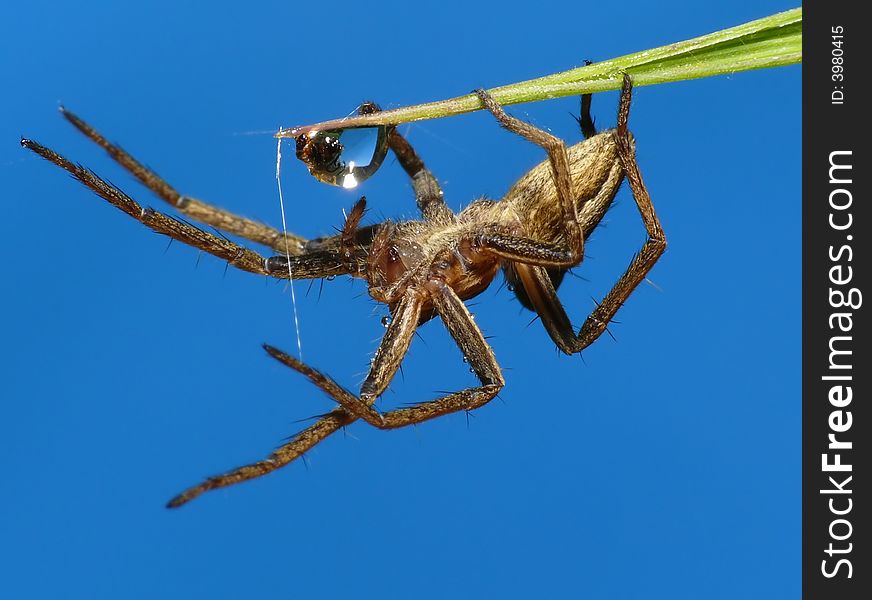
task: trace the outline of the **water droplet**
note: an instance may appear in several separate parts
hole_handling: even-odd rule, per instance
[[[383,316],[385,317],[382,317],[381,322],[382,326],[386,328],[390,325],[391,321],[391,317],[387,316]]]
[[[508,291],[513,292],[515,291],[515,286],[512,284],[508,284],[507,287]]]
[[[332,281],[335,280],[336,276],[334,275],[330,275],[324,278],[328,281]]]
[[[296,157],[306,165],[313,177],[322,182],[347,188],[353,188],[376,172],[385,158],[388,147],[388,128],[384,126],[377,126],[319,131],[309,131],[296,137]]]
[[[464,355],[462,359],[464,363],[468,363],[469,362],[468,357]]]

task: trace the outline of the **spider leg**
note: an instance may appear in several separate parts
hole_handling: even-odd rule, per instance
[[[232,485],[262,476],[285,466],[301,456],[326,437],[352,422],[355,418],[342,409],[336,409],[321,418],[317,422],[296,435],[291,441],[279,447],[266,459],[240,467],[227,473],[207,478],[205,481],[184,491],[169,501],[166,507],[171,508],[179,507],[207,491]]]
[[[628,128],[628,122],[632,92],[632,81],[629,75],[624,75],[618,115],[618,126],[615,132],[619,155],[626,177],[646,230],[648,238],[625,272],[586,320],[579,333],[576,347],[578,351],[590,344],[604,332],[609,322],[626,300],[643,280],[666,249],[667,243],[665,235],[644,182],[636,159],[634,142]]]
[[[163,234],[215,256],[244,271],[279,278],[288,278],[288,262],[285,256],[267,258],[224,237],[207,232],[185,222],[152,209],[143,207],[119,189],[100,178],[85,168],[75,164],[50,149],[30,140],[22,139],[21,144],[47,160],[64,169],[106,201],[156,232]],[[347,258],[337,251],[323,250],[290,257],[294,279],[317,278],[352,273],[357,268],[354,263],[357,257]]]
[[[388,137],[389,145],[399,162],[410,178],[420,213],[426,221],[436,224],[450,224],[456,222],[456,216],[444,202],[444,196],[438,181],[420,158],[411,145],[397,130],[393,129]]]
[[[21,139],[22,146],[33,151],[51,162],[64,169],[106,201],[156,232],[163,234],[227,261],[234,266],[243,270],[259,274],[270,275],[266,269],[264,257],[227,239],[202,230],[177,219],[149,208],[144,208],[119,189],[103,180],[85,168],[75,164],[50,149],[30,140]]]
[[[568,268],[578,264],[579,258],[572,249],[531,239],[500,233],[481,233],[474,238],[476,244],[503,258],[510,260],[528,262],[543,266]]]
[[[618,126],[614,134],[622,167],[649,237],[627,269],[604,298],[587,318],[576,337],[568,317],[544,268],[547,264],[530,257],[517,262],[514,266],[527,294],[548,332],[561,349],[568,354],[578,352],[588,346],[602,334],[618,310],[650,271],[666,248],[666,239],[649,194],[644,184],[635,156],[634,143],[627,127],[633,82],[625,74],[619,108]],[[591,217],[595,221],[603,216],[599,214]]]
[[[435,307],[455,341],[461,349],[482,385],[457,392],[414,406],[379,414],[371,405],[388,384],[408,346],[406,331],[410,340],[418,321],[410,320],[420,312],[419,300],[411,300],[407,314],[399,317],[399,310],[391,325],[400,318],[405,322],[396,328],[403,333],[391,335],[390,328],[377,353],[369,376],[363,385],[360,397],[356,397],[327,376],[292,357],[272,348],[266,348],[277,359],[308,378],[350,413],[381,429],[392,429],[422,422],[448,413],[479,408],[495,397],[505,383],[493,352],[465,305],[449,286],[443,284],[434,294],[433,299]],[[383,361],[385,366],[378,365]]]
[[[560,349],[569,354],[575,352],[576,336],[570,320],[557,296],[555,285],[559,285],[560,279],[556,279],[546,271],[555,264],[555,260],[543,260],[543,255],[548,258],[547,254],[541,251],[529,252],[529,245],[519,244],[512,239],[512,253],[501,251],[500,247],[491,251],[499,252],[512,261],[506,272],[511,274],[512,281],[525,293],[518,298],[526,298],[525,306],[537,312],[547,332]],[[620,180],[623,176],[623,169],[617,168],[615,175],[618,179],[615,185],[604,186],[596,196],[590,199],[582,206],[579,216],[585,239],[593,232],[610,208]]]
[[[304,254],[292,255],[283,254],[268,258],[265,263],[266,268],[273,277],[295,279],[331,278],[338,275],[349,274],[353,276],[362,276],[366,269],[367,249],[368,243],[362,243],[358,237],[362,231],[359,225],[365,211],[366,203],[365,197],[361,197],[348,214],[344,225],[337,235],[310,241]],[[371,226],[372,231],[373,235],[379,226]]]
[[[563,211],[564,238],[567,247],[560,247],[535,240],[496,233],[480,235],[477,242],[500,256],[512,260],[518,260],[533,255],[544,265],[559,267],[570,267],[580,262],[583,256],[584,239],[572,193],[569,160],[564,142],[555,136],[528,123],[507,114],[499,104],[484,90],[475,90],[477,94],[486,108],[490,111],[504,128],[542,147],[546,150],[551,166],[554,183],[560,205]]]
[[[392,310],[393,314],[380,344],[373,358],[368,375],[361,386],[360,400],[355,403],[361,408],[366,408],[370,418],[380,418],[371,406],[375,401],[387,388],[399,368],[401,363],[407,352],[420,321],[423,302],[422,296],[415,289],[409,289]],[[359,417],[366,418],[363,413],[359,414],[351,411]]]
[[[415,195],[419,211],[427,222],[441,224],[450,224],[456,222],[456,215],[445,205],[443,194],[437,180],[429,170],[408,141],[395,128],[391,127],[388,137],[388,144],[402,167],[410,178]],[[380,107],[372,102],[364,102],[358,110],[359,114],[373,114],[381,111]]]
[[[411,289],[402,297],[393,310],[393,316],[372,361],[368,376],[362,385],[359,398],[337,384],[327,376],[297,360],[267,345],[266,350],[274,357],[304,375],[341,405],[346,411],[375,425],[383,425],[382,415],[371,406],[387,387],[395,374],[410,345],[420,319],[422,306],[421,294]]]
[[[143,183],[146,187],[188,217],[203,224],[209,225],[256,243],[269,247],[278,252],[296,254],[303,253],[307,239],[290,233],[286,235],[276,229],[188,196],[182,195],[156,173],[143,165],[120,147],[110,142],[89,124],[64,108],[60,108],[62,115],[83,134],[105,150],[118,163]]]

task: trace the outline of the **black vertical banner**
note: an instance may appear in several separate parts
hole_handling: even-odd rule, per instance
[[[872,98],[868,88],[871,27],[859,12],[864,4],[835,0],[815,0],[804,4],[803,47],[803,565],[803,597],[811,599],[872,598],[872,535],[869,531],[870,491],[869,447],[872,442],[869,381],[872,376],[872,363],[869,356],[868,298],[872,227],[868,181],[871,176],[867,145],[872,144],[868,135]]]

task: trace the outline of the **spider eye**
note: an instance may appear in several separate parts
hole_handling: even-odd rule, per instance
[[[379,126],[318,131],[312,131],[296,136],[296,157],[305,163],[311,174],[317,179],[322,182],[347,188],[353,188],[376,172],[384,160],[388,146],[387,141],[388,137],[387,127]]]

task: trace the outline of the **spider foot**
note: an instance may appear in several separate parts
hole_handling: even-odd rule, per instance
[[[473,93],[477,95],[481,101],[485,109],[492,113],[502,124],[506,121],[508,116],[505,112],[500,104],[493,98],[489,92],[480,88],[473,90]]]

